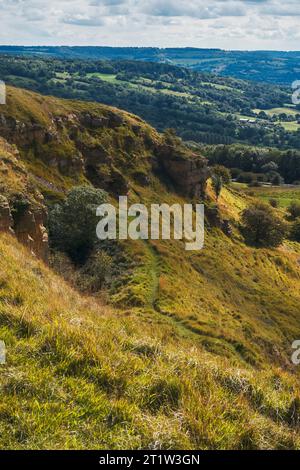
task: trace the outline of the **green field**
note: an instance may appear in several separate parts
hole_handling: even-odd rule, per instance
[[[116,79],[117,75],[115,74],[107,74],[95,72],[91,73],[89,73],[85,76],[88,78],[98,78],[102,80],[106,81],[110,83],[120,83],[122,82]]]
[[[168,88],[166,83],[166,88],[157,89],[154,85],[158,82],[148,79],[144,78],[140,80],[140,81],[136,83],[132,83],[128,81],[118,80],[117,75],[113,74],[108,74],[100,73],[94,72],[96,73],[90,73],[85,76],[89,78],[95,77],[112,84],[124,84],[128,86],[137,88],[139,87],[146,91],[153,93],[160,93],[182,97],[191,99],[194,98],[192,94],[185,92],[175,91]]]
[[[243,93],[243,91],[238,89],[239,88],[235,88],[225,85],[223,85],[211,82],[202,82],[202,85],[207,86],[211,86],[219,90],[232,91],[240,93]]]
[[[283,107],[268,109],[253,109],[253,113],[254,111],[257,115],[258,114],[263,111],[264,112],[269,116],[279,116],[280,114],[284,114],[284,113],[289,116],[295,116],[299,114],[300,114],[300,113],[297,109],[293,109],[293,107],[287,105],[287,107]],[[300,124],[295,120],[289,122],[281,121],[280,120],[280,124],[286,131],[290,132],[294,132],[298,131],[299,128],[300,130]]]
[[[298,110],[288,107],[278,107],[280,108],[264,109],[254,109],[253,111],[258,114],[262,111],[264,111],[267,115],[271,116],[283,114],[284,113],[288,115],[295,116],[300,113]]]
[[[263,187],[259,188],[252,188],[245,191],[252,194],[254,192],[256,197],[257,197],[265,202],[269,202],[270,199],[274,199],[278,202],[278,206],[281,208],[286,209],[291,203],[295,201],[300,202],[300,187],[290,187],[292,188],[284,187]]]
[[[56,72],[56,75],[57,79],[62,79],[64,80],[68,78],[71,78],[71,74],[67,72]]]
[[[294,121],[290,122],[281,122],[281,124],[284,128],[286,130],[292,132],[296,132],[299,128],[300,130],[300,124],[298,122]]]

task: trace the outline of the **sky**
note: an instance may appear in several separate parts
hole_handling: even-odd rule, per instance
[[[95,45],[128,46],[181,47],[217,48],[228,49],[245,49],[300,50],[300,0],[294,0],[83,0],[0,0],[0,44],[21,45]]]

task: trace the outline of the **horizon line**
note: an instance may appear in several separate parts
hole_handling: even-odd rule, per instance
[[[8,47],[39,48],[99,48],[122,49],[147,49],[168,50],[172,49],[183,50],[189,49],[200,50],[205,50],[225,52],[279,52],[290,53],[299,52],[300,54],[300,49],[256,49],[230,49],[215,47],[208,47],[186,46],[145,46],[134,46],[130,45],[126,46],[106,45],[79,45],[61,44],[57,45],[37,44],[0,44],[0,48]]]

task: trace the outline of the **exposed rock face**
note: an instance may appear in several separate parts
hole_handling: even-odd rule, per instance
[[[29,208],[24,213],[17,222],[14,221],[12,216],[10,207],[8,201],[4,196],[0,196],[0,231],[15,234],[18,240],[23,244],[29,248],[32,253],[47,262],[48,258],[48,235],[45,226],[46,214],[42,209],[33,211]]]
[[[0,113],[0,132],[1,136],[5,137],[8,141],[13,142],[20,146],[29,145],[33,143],[33,142],[42,144],[47,142],[50,138],[51,132],[44,128],[40,125],[35,123],[31,124],[21,122],[10,116],[6,116]]]
[[[14,229],[16,236],[20,242],[29,248],[31,252],[46,262],[48,261],[49,248],[48,243],[48,236],[47,231],[44,224],[46,220],[47,215],[45,211],[41,209],[33,210],[28,207],[19,219],[15,224]]]
[[[79,116],[79,120],[82,125],[89,128],[93,129],[112,128],[121,127],[124,123],[124,119],[122,115],[118,113],[112,111],[108,111],[105,116],[94,115],[91,113],[83,113]]]
[[[29,248],[32,253],[46,262],[48,261],[49,248],[48,241],[48,234],[45,225],[47,214],[43,209],[36,209],[34,210],[29,207],[16,222],[14,221],[9,204],[6,198],[0,195],[0,231],[15,234],[18,240],[24,245]]]
[[[76,145],[78,149],[82,154],[84,158],[85,164],[88,166],[94,166],[102,163],[106,163],[110,164],[112,160],[106,149],[103,146],[99,145],[88,145],[77,139],[76,144]]]
[[[13,224],[13,220],[9,204],[7,200],[4,196],[0,196],[0,231],[5,232],[9,232],[13,233],[13,228],[12,230]]]
[[[63,108],[61,114],[57,114],[57,109],[47,110],[44,121],[39,121],[33,117],[26,117],[23,123],[14,115],[0,114],[0,134],[10,142],[16,144],[25,154],[30,150],[37,159],[41,159],[46,165],[59,171],[62,175],[74,177],[86,176],[94,186],[101,188],[116,196],[126,194],[128,190],[128,180],[131,176],[140,184],[149,186],[150,182],[148,171],[156,170],[157,174],[172,182],[176,191],[191,199],[200,199],[204,197],[208,175],[207,163],[205,159],[185,147],[180,143],[173,145],[167,141],[163,141],[159,135],[146,128],[143,122],[132,116],[128,119],[125,114],[120,111],[108,108],[99,111],[91,106],[89,110],[81,110],[65,113]]]
[[[127,195],[132,178],[140,185],[147,186],[151,184],[151,176],[155,171],[159,177],[171,183],[176,191],[191,199],[203,199],[209,174],[206,160],[183,145],[181,141],[172,136],[167,140],[138,118],[112,108],[93,105],[73,107],[51,99],[48,103],[47,98],[38,98],[32,95],[34,106],[22,114],[22,102],[10,100],[13,104],[12,108],[7,108],[0,115],[0,135],[20,150],[23,158],[29,153],[31,158],[43,161],[47,167],[57,170],[64,176],[72,177],[73,184],[83,181],[85,177],[96,187],[104,189],[114,196]],[[33,174],[30,179],[25,165],[21,165],[21,157],[12,147],[6,150],[10,157],[8,165],[5,160],[0,175],[11,175],[9,184],[7,176],[1,183],[9,200],[11,208],[6,200],[0,207],[0,230],[13,230],[19,240],[38,256],[46,261],[48,256],[48,236],[45,228],[46,214],[43,208],[43,199],[38,197],[39,191],[34,186],[32,181],[41,181],[40,175]],[[16,192],[29,199],[28,205],[17,207],[15,200]],[[45,174],[43,186],[52,187]]]
[[[39,148],[38,157],[50,166],[58,169],[62,174],[67,175],[77,174],[83,170],[83,162],[82,155],[74,148],[72,152],[72,146],[69,151],[63,154],[54,147],[55,142],[58,149],[60,145],[63,147],[63,142],[60,135],[59,130],[63,130],[66,123],[71,126],[73,123],[70,116],[62,118],[57,118],[53,119],[51,125],[47,126],[32,122],[23,122],[19,121],[13,117],[0,114],[0,135],[5,138],[9,142],[17,145],[19,149],[27,150]],[[42,147],[47,146],[49,143],[51,146],[50,156]]]
[[[106,190],[107,192],[116,196],[122,196],[127,194],[129,189],[128,183],[126,179],[119,170],[112,165],[101,164],[97,165],[92,164],[92,165],[87,164],[86,169],[86,174],[89,180],[96,188],[100,188]]]
[[[14,234],[20,242],[27,246],[34,254],[45,261],[47,261],[48,255],[48,237],[45,225],[47,217],[47,213],[44,207],[44,200],[42,196],[29,182],[29,176],[25,166],[23,165],[18,151],[15,146],[11,145],[4,139],[0,137],[0,193],[0,231]]]
[[[89,127],[93,129],[97,129],[105,127],[107,127],[109,122],[109,119],[107,118],[95,116],[89,113],[83,113],[80,117],[80,123],[85,127]]]
[[[203,198],[205,195],[206,186],[209,176],[209,172],[206,159],[194,153],[185,154],[179,150],[177,151],[172,147],[164,146],[160,149],[158,157],[160,164],[163,170],[171,180],[175,186],[176,190],[182,194],[190,198]]]

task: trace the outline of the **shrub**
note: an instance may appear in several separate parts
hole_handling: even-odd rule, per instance
[[[69,192],[65,201],[61,204],[54,207],[49,214],[49,229],[50,241],[53,247],[65,252],[71,257],[74,262],[81,263],[85,261],[89,253],[92,249],[96,241],[96,228],[97,222],[96,211],[97,207],[107,201],[107,194],[102,190],[86,186],[82,186],[73,189]]]
[[[271,183],[275,186],[280,186],[285,183],[284,182],[284,181],[280,174],[276,173],[275,173],[271,175],[270,174],[270,179]]]
[[[291,239],[294,241],[300,242],[300,216],[299,219],[298,217],[294,223],[293,223],[290,234]]]
[[[274,213],[271,207],[261,202],[257,202],[243,211],[242,216],[243,231],[245,234],[245,238],[251,243],[257,246],[274,247],[279,246],[282,242],[286,233],[286,227],[283,221],[278,217]]]
[[[253,181],[257,181],[257,176],[255,173],[247,172],[241,172],[238,177],[238,182],[243,183],[249,184],[255,182]]]
[[[69,283],[74,286],[78,285],[79,274],[74,265],[70,259],[65,253],[57,251],[52,251],[49,258],[49,264],[52,269]]]
[[[299,216],[300,218],[300,203],[296,202],[292,202],[288,208],[288,212],[292,220],[296,220]]]
[[[232,178],[235,179],[237,179],[241,173],[242,171],[241,169],[237,168],[231,168],[230,170]]]
[[[19,193],[12,195],[12,202],[11,200],[12,210],[12,215],[14,222],[15,225],[17,225],[30,206],[30,202],[29,201],[23,194]]]
[[[224,185],[229,184],[231,181],[231,173],[229,169],[224,166],[220,165],[217,165],[213,167],[212,170],[213,175],[217,176],[221,178]]]
[[[270,206],[274,208],[278,208],[278,204],[279,205],[277,200],[275,199],[270,199],[269,202]]]
[[[82,271],[84,282],[84,289],[92,292],[96,292],[102,289],[106,280],[110,277],[112,270],[113,263],[113,259],[103,250],[99,250],[89,257],[87,262],[82,269]]]
[[[212,186],[216,196],[217,200],[219,199],[223,186],[223,181],[221,176],[217,175],[214,174],[212,177]]]

